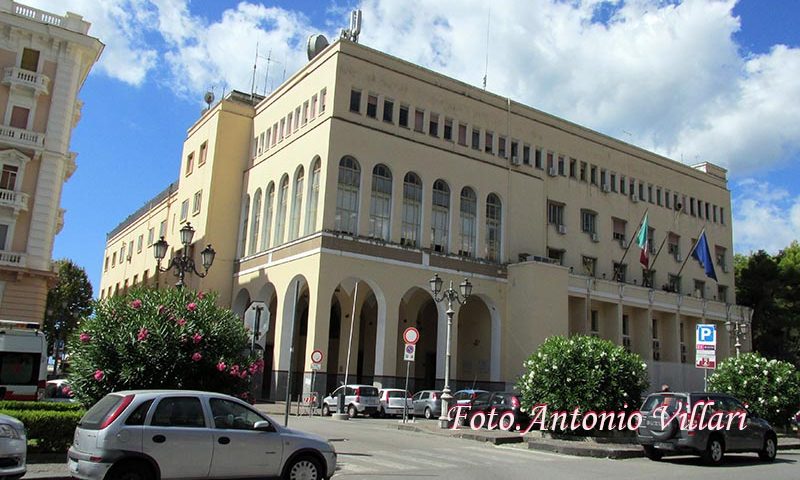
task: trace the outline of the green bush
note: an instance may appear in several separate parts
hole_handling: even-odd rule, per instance
[[[746,353],[736,357],[731,357],[722,362],[708,381],[709,391],[731,394],[747,404],[750,411],[776,426],[784,426],[788,424],[791,416],[796,412],[800,393],[800,374],[794,365],[788,362],[775,360],[768,360],[757,353]]]
[[[109,392],[133,389],[194,389],[218,392],[246,397],[251,375],[263,368],[263,363],[248,356],[248,335],[241,320],[232,311],[216,306],[214,295],[199,293],[188,290],[167,289],[161,290],[139,288],[123,296],[118,296],[96,303],[94,316],[81,320],[80,326],[69,339],[71,371],[68,378],[76,399],[85,405],[91,405]]]
[[[28,401],[0,401],[0,410],[36,410],[59,411],[79,411],[84,409],[79,403],[63,402]]]
[[[83,415],[84,410],[71,410],[65,411],[38,409],[25,410],[0,409],[0,412],[18,419],[24,424],[27,432],[28,441],[36,446],[35,450],[42,452],[61,452],[66,451],[73,439],[76,426]]]
[[[548,413],[558,410],[572,410],[577,407],[582,411],[630,410],[638,408],[642,392],[648,388],[649,382],[646,366],[639,355],[627,352],[624,348],[609,341],[589,336],[577,336],[571,337],[556,336],[548,338],[524,363],[525,371],[518,379],[517,388],[520,393],[523,408],[530,410],[535,404],[547,404]]]

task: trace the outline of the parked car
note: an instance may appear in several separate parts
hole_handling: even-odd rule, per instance
[[[494,409],[496,413],[496,417],[494,417],[493,424],[499,422],[500,416],[508,412],[513,415],[513,427],[518,425],[525,426],[530,422],[530,418],[528,414],[521,409],[521,403],[519,398],[515,393],[509,392],[498,392],[490,393],[486,392],[477,395],[473,402],[469,415],[471,416],[481,412],[487,415]]]
[[[27,444],[26,431],[22,422],[15,418],[4,414],[0,414],[0,477],[9,480],[17,480],[23,476],[26,472],[26,458]]]
[[[756,452],[762,460],[770,462],[774,460],[777,450],[777,435],[768,422],[749,412],[741,402],[732,396],[715,393],[695,393],[661,392],[647,396],[640,410],[644,419],[636,434],[646,456],[652,460],[660,460],[665,452],[675,452],[696,454],[702,456],[709,464],[716,465],[723,463],[725,453],[742,452]],[[713,405],[708,408],[703,422],[708,422],[711,415],[718,411],[726,415],[724,424],[727,427],[729,414],[745,414],[745,429],[740,429],[736,420],[732,427],[715,430],[707,428],[690,430],[681,428],[678,418],[663,423],[661,411],[665,410],[667,415],[672,415],[681,409],[689,416],[693,414],[692,410],[695,404],[701,401],[705,402],[714,401]]]
[[[381,417],[389,415],[398,416],[402,416],[405,408],[407,412],[410,416],[413,411],[413,405],[410,393],[401,389],[388,388],[379,390],[380,405],[378,413]]]
[[[466,389],[458,391],[453,395],[453,399],[451,407],[459,405],[471,407],[475,399],[481,394],[490,392],[484,390],[470,389]]]
[[[441,414],[441,396],[442,392],[439,390],[424,390],[416,393],[412,398],[412,412],[413,416],[422,416],[427,419],[431,419],[439,417]]]
[[[368,415],[372,415],[378,412],[380,405],[379,394],[378,390],[375,386],[351,384],[340,386],[329,395],[323,399],[322,410],[323,417],[337,411],[340,393],[344,390],[344,404],[345,410],[352,419],[359,414]]]
[[[72,447],[68,450],[68,469],[72,477],[84,480],[142,480],[184,478],[275,477],[328,479],[335,472],[337,456],[331,443],[318,436],[283,427],[241,400],[225,395],[207,392],[174,390],[140,390],[116,392],[106,395],[87,411],[76,428]]]
[[[44,399],[45,401],[56,402],[74,402],[74,400],[70,385],[66,379],[58,379],[54,380],[48,380],[46,383]]]

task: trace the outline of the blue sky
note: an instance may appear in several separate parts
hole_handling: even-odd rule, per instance
[[[106,233],[177,177],[181,148],[187,129],[200,114],[204,89],[249,90],[256,40],[262,55],[273,57],[268,91],[305,62],[304,46],[308,33],[323,32],[331,39],[346,23],[349,8],[358,4],[364,11],[362,43],[478,86],[483,78],[486,35],[487,19],[490,31],[488,89],[527,104],[687,163],[707,160],[727,166],[734,205],[735,250],[742,252],[762,248],[775,252],[800,235],[800,178],[796,173],[800,155],[800,2],[779,0],[704,1],[622,0],[499,0],[488,7],[478,0],[405,0],[238,2],[215,0],[31,0],[25,3],[60,14],[73,10],[94,24],[91,32],[108,46],[79,94],[84,104],[81,121],[73,132],[72,150],[78,152],[78,170],[65,185],[61,206],[67,210],[64,229],[56,239],[54,258],[69,257],[85,268],[96,289],[99,284]],[[258,91],[263,91],[266,59],[259,60]]]

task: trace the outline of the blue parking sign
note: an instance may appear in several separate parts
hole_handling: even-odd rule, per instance
[[[697,344],[716,345],[716,326],[712,324],[698,324],[696,327],[696,340]]]

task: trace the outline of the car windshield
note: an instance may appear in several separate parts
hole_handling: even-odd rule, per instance
[[[679,406],[683,406],[684,408],[688,408],[688,401],[686,396],[681,394],[665,393],[660,394],[655,394],[648,397],[640,410],[650,412],[659,407],[666,407],[667,411],[670,412],[675,411]]]
[[[81,419],[79,423],[79,427],[84,429],[97,430],[110,412],[117,408],[123,400],[122,396],[114,394],[109,394],[104,397],[88,410]]]

